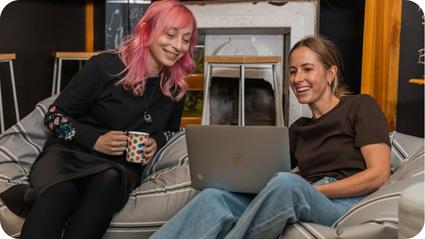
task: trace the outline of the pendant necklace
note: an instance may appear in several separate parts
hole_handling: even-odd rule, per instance
[[[144,101],[146,106],[146,110],[144,112],[144,116],[143,116],[145,124],[146,123],[152,123],[153,121],[151,114],[149,112],[149,106],[153,97],[153,96],[155,93],[158,83],[155,82],[155,87],[154,87],[152,92],[150,96],[148,102],[146,99],[146,91],[143,95]]]

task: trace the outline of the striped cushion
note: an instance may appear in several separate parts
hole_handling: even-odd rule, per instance
[[[406,159],[411,155],[419,148],[424,145],[424,139],[422,138],[417,137],[404,134],[395,131],[390,133],[391,149],[391,168],[393,173],[397,169],[398,165]]]
[[[152,160],[144,170],[144,176],[154,174],[160,171],[169,169],[170,168],[185,164],[187,160],[187,150],[185,136],[185,131],[180,131],[173,136],[167,143],[167,145],[159,150]]]
[[[52,103],[55,97],[51,97],[41,102],[40,102],[32,112],[19,122],[17,123],[0,135],[0,193],[15,184],[22,183],[27,183],[29,170],[36,157],[37,157],[42,150],[44,144],[50,133],[44,126],[43,122],[44,116],[47,111],[47,107]]]

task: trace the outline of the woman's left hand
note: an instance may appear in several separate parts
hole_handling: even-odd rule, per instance
[[[147,160],[147,162],[149,162],[155,154],[157,150],[157,145],[156,141],[152,138],[148,138],[145,143],[145,147],[143,152],[144,152],[145,157]]]

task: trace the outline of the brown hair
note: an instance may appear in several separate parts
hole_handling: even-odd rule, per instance
[[[294,50],[301,47],[306,47],[313,51],[318,57],[318,58],[326,70],[333,66],[336,66],[337,72],[336,79],[332,81],[331,85],[332,93],[339,98],[340,97],[351,93],[347,88],[343,82],[341,71],[343,65],[341,56],[339,51],[336,45],[331,41],[323,37],[319,36],[313,37],[308,37],[296,43],[292,48],[289,54],[290,56]]]

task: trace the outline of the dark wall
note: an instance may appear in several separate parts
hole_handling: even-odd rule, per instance
[[[19,106],[21,118],[28,114],[40,100],[50,96],[53,72],[53,61],[52,52],[57,51],[85,51],[85,12],[86,0],[64,0],[60,1],[44,0],[21,0],[12,2],[3,9],[0,19],[0,53],[17,53],[17,58],[14,64]],[[0,68],[0,78],[2,89],[5,114],[6,128],[15,122],[8,64],[1,63]],[[104,50],[105,14],[105,0],[94,0],[94,36],[94,50]],[[78,62],[66,62],[63,67],[62,81],[64,86],[78,70]]]
[[[106,1],[104,0],[94,0],[94,46],[95,50],[101,50],[105,49],[105,13]]]
[[[344,77],[344,81],[349,88],[354,93],[360,93],[362,59],[363,32],[364,14],[364,7],[365,1],[352,1],[330,0],[320,0],[320,16],[319,33],[333,41],[338,47],[341,53],[343,59],[344,65],[342,72]]]
[[[404,0],[402,8],[402,20],[400,38],[400,55],[398,93],[397,120],[397,131],[407,134],[424,137],[424,86],[415,84],[409,83],[409,79],[424,79],[425,48],[424,43],[424,34],[423,13],[415,3]]]
[[[83,51],[85,48],[85,0],[55,1],[29,0],[20,0],[12,2],[3,9],[0,19],[0,53],[16,53],[17,58],[14,63],[15,75],[21,118],[31,111],[37,102],[49,96],[51,92],[52,77],[53,71],[53,63],[52,52],[57,51]],[[8,69],[5,64],[1,64],[0,73],[0,78],[2,85],[6,123],[6,128],[14,123],[15,117],[14,116],[11,90],[10,86]],[[65,81],[69,76],[69,72],[65,69],[64,75]]]

